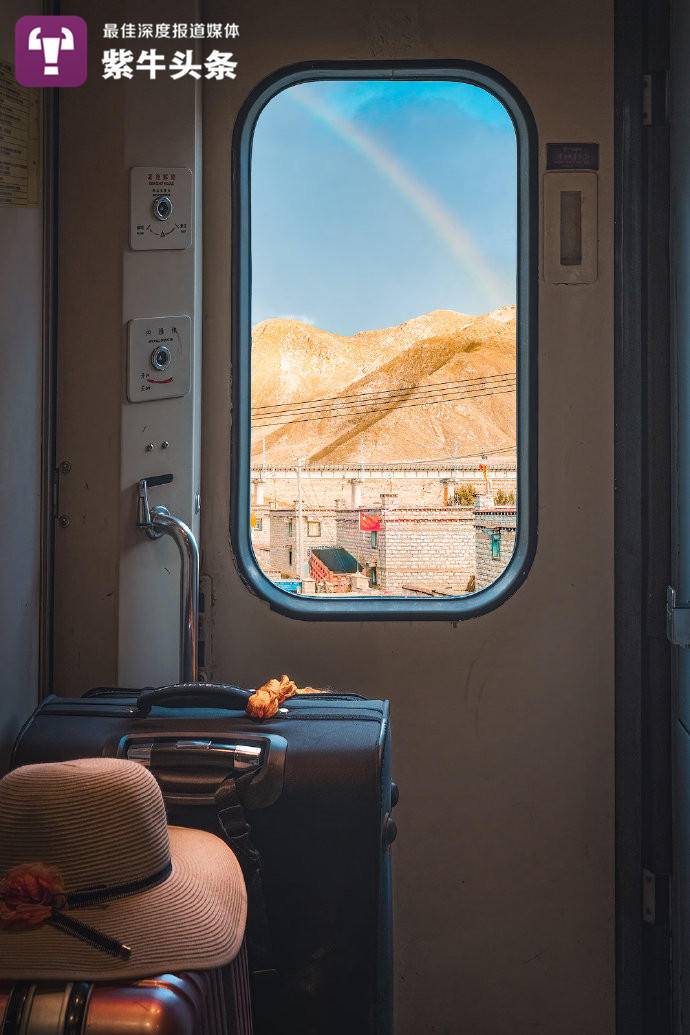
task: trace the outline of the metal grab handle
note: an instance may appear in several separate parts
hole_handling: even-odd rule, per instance
[[[179,517],[173,516],[165,506],[149,507],[148,486],[170,483],[174,478],[171,474],[140,480],[138,486],[138,502],[137,525],[152,539],[157,539],[164,535],[170,536],[177,543],[181,565],[180,636],[180,678],[182,682],[198,682],[198,646],[200,565],[198,544],[192,531]]]

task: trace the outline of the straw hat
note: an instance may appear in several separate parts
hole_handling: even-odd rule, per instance
[[[0,780],[0,980],[94,980],[142,977],[168,971],[213,968],[230,962],[241,948],[246,918],[246,892],[240,867],[228,845],[214,835],[196,830],[167,826],[163,799],[155,778],[138,763],[119,759],[98,758],[19,767]]]

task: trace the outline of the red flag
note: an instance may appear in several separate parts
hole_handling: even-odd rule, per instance
[[[359,527],[361,532],[381,531],[381,518],[373,516],[360,512],[359,517]]]

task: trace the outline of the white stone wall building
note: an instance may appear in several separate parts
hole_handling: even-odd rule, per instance
[[[299,561],[298,554],[300,546],[298,534],[298,518],[295,506],[290,509],[268,510],[269,536],[269,562],[271,569],[289,577],[303,577],[307,571],[299,572],[298,567]],[[303,508],[301,547],[305,569],[308,570],[308,558],[310,548],[319,546],[323,547],[337,545],[337,511],[333,508]]]
[[[462,507],[454,506],[420,507],[400,506],[396,497],[384,494],[375,508],[302,508],[302,546],[303,572],[299,571],[298,518],[296,508],[262,509],[263,526],[253,530],[257,558],[265,571],[273,576],[298,578],[308,576],[310,550],[315,547],[342,547],[353,556],[375,592],[393,595],[456,595],[480,589],[490,584],[501,574],[513,553],[515,540],[516,512],[514,507]],[[361,531],[360,512],[381,523],[379,530]]]
[[[476,590],[481,589],[493,583],[506,567],[514,551],[516,530],[516,508],[496,507],[475,510],[473,520],[475,540],[476,574]]]
[[[395,494],[399,507],[442,506],[452,499],[456,488],[472,486],[478,494],[514,492],[516,487],[516,464],[511,462],[489,464],[488,483],[478,467],[458,467],[453,477],[442,477],[411,465],[397,465],[404,469],[391,471],[391,477],[377,477],[374,471],[367,470],[362,477],[352,477],[352,469],[340,472],[337,467],[309,468],[302,471],[301,489],[304,506],[316,508],[328,508],[337,505],[345,509],[367,508],[379,506],[382,493]],[[289,507],[296,498],[296,478],[281,477],[279,469],[257,468],[252,471],[252,499],[255,506],[271,505],[279,510]]]
[[[270,520],[267,507],[259,506],[253,506],[251,510],[250,530],[251,534],[251,545],[259,565],[266,574],[274,574],[270,566]]]
[[[385,508],[382,512],[382,530],[379,536],[380,589],[387,594],[401,594],[418,593],[420,589],[455,594],[468,592],[475,571],[473,514],[471,508]]]

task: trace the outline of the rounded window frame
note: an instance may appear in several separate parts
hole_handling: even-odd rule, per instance
[[[538,135],[532,111],[523,96],[509,80],[488,66],[462,61],[429,61],[349,62],[301,63],[281,69],[259,83],[244,102],[235,122],[232,144],[232,208],[231,303],[232,409],[230,542],[243,583],[279,614],[298,619],[339,621],[348,620],[438,620],[455,622],[478,617],[499,607],[524,583],[533,562],[537,546],[538,476],[538,198]],[[445,80],[472,84],[487,90],[503,104],[514,126],[517,146],[517,323],[516,327],[517,489],[515,547],[509,563],[493,584],[466,596],[438,598],[328,596],[328,600],[289,593],[273,583],[260,568],[251,545],[251,160],[254,128],[264,107],[282,90],[305,82],[337,79]]]

